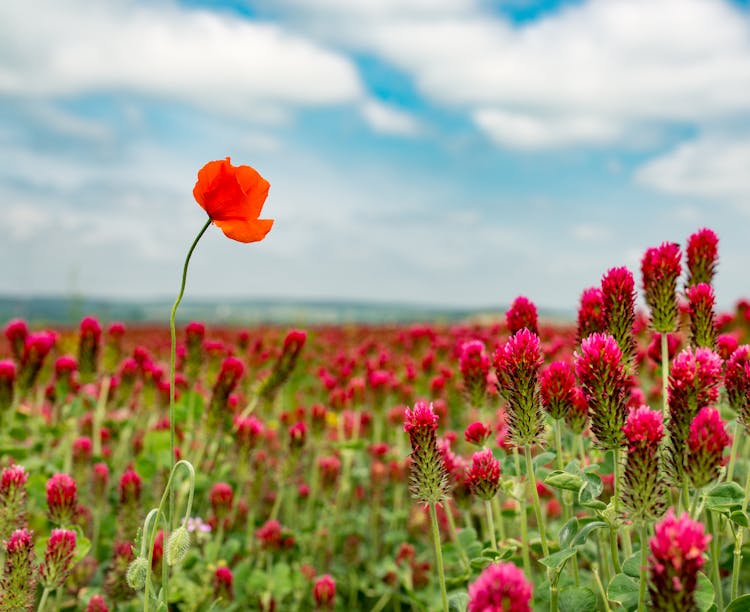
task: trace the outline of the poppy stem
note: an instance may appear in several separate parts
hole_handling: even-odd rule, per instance
[[[175,406],[176,350],[176,339],[175,318],[177,309],[183,297],[185,288],[189,261],[199,241],[213,221],[209,218],[204,225],[192,243],[185,259],[183,269],[180,291],[170,313],[170,332],[171,338],[170,361],[170,385],[169,408],[170,444],[170,455],[173,470],[176,464],[175,447],[175,418],[174,414]],[[164,538],[166,543],[173,525],[175,500],[171,480],[168,484],[169,490],[169,505]],[[168,575],[167,566],[165,562],[162,577],[165,601],[168,601]]]

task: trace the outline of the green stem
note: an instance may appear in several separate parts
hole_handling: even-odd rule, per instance
[[[638,612],[645,612],[646,608],[647,577],[648,551],[647,541],[648,539],[648,531],[647,524],[644,520],[640,526],[640,570],[639,575],[640,579],[639,584],[639,595]]]
[[[717,610],[724,610],[722,589],[719,565],[719,555],[720,549],[718,537],[719,533],[714,524],[713,511],[707,510],[706,515],[708,530],[712,537],[710,544],[712,573],[712,580],[714,584],[714,588],[716,600]]]
[[[526,498],[525,494],[521,493],[518,498],[521,538],[521,551],[524,569],[526,576],[531,577],[531,567],[527,525]],[[520,484],[521,475],[520,460],[517,447],[513,446],[513,452],[515,467],[515,471]]]
[[[597,587],[601,596],[604,607],[605,612],[611,612],[609,601],[598,572],[598,568],[592,568],[592,572],[594,576]]]
[[[449,608],[447,594],[440,537],[435,503],[430,503],[430,513],[432,528],[432,533],[435,550],[437,570],[440,584],[443,612],[449,612]]]
[[[484,504],[489,533],[491,538],[491,543],[492,549],[496,552],[498,552],[498,548],[497,543],[498,537],[495,528],[492,507],[490,500],[485,500]]]
[[[730,456],[726,474],[726,481],[729,482],[733,481],[734,468],[738,450],[739,442],[740,425],[735,419],[735,423],[733,431],[733,438],[730,452]]]
[[[530,446],[528,445],[524,447],[527,469],[527,473],[532,495],[532,502],[536,518],[543,551],[545,557],[549,555],[549,548],[547,542],[544,522],[539,499]]]
[[[46,587],[45,587],[41,598],[39,604],[37,608],[37,612],[43,612],[45,608],[46,604],[48,598],[50,593],[50,589]]]
[[[176,464],[175,449],[175,398],[176,354],[176,337],[175,320],[176,312],[184,294],[189,262],[192,254],[201,238],[213,221],[209,218],[200,231],[193,242],[185,258],[179,294],[173,305],[170,316],[170,333],[171,337],[170,358],[170,384],[169,407],[170,443],[170,460],[173,470]],[[164,537],[166,543],[170,532],[173,527],[175,501],[173,489],[169,485],[169,504]],[[162,585],[164,593],[164,600],[168,601],[169,586],[168,581],[169,577],[167,564],[163,562]]]
[[[733,555],[733,563],[731,589],[731,600],[735,600],[739,595],[739,580],[741,571],[742,555],[742,551],[743,531],[741,527],[736,529],[732,527],[735,540],[735,545]]]
[[[700,496],[700,489],[695,489],[694,496],[690,506],[689,515],[692,519],[697,520],[698,516],[698,512],[697,511],[698,507],[698,503]]]
[[[742,508],[743,512],[747,512],[748,503],[750,496],[750,468],[748,470],[745,487],[744,491],[744,495]]]
[[[661,334],[661,350],[662,372],[662,413],[663,421],[666,425],[669,415],[668,385],[669,371],[668,340],[667,333],[663,332]]]
[[[470,569],[470,563],[467,555],[460,541],[459,541],[453,513],[450,507],[446,507],[446,515],[448,523],[451,540],[453,541],[461,559],[462,565],[465,571]]]

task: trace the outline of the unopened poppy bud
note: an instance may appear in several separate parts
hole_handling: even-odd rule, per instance
[[[148,560],[144,557],[139,556],[131,562],[127,569],[126,580],[131,589],[136,590],[140,590],[144,588],[148,574],[149,569],[148,564]]]
[[[185,526],[180,526],[170,534],[167,544],[166,557],[168,565],[172,566],[181,563],[190,548],[190,534]]]

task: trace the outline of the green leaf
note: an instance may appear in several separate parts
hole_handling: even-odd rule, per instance
[[[746,527],[750,526],[747,514],[741,510],[734,510],[730,516],[730,520],[736,524],[742,527]]]
[[[145,433],[143,444],[143,454],[149,457],[156,463],[157,467],[167,468],[171,467],[172,463],[170,455],[170,432],[166,430],[152,430]]]
[[[470,560],[470,565],[472,569],[476,569],[481,570],[489,565],[494,561],[492,559],[485,557],[477,557]]]
[[[641,564],[640,559],[640,550],[626,559],[622,565],[622,569],[625,574],[634,578],[640,579],[640,568]]]
[[[571,546],[576,546],[584,544],[591,533],[598,529],[608,527],[607,523],[600,521],[592,521],[583,526],[574,537],[571,543]]]
[[[708,509],[717,510],[725,509],[732,510],[739,509],[743,503],[744,497],[744,491],[737,482],[729,482],[719,484],[709,491],[705,497],[705,504]]]
[[[457,534],[457,539],[462,548],[466,548],[478,540],[478,538],[476,530],[472,528],[465,528],[459,530]]]
[[[577,550],[574,548],[567,548],[542,558],[538,561],[549,569],[559,571],[570,558],[576,554]]]
[[[575,474],[571,474],[560,470],[555,470],[548,475],[544,480],[544,484],[551,487],[578,492],[584,484],[583,478]]]
[[[608,599],[619,603],[624,607],[629,609],[637,607],[639,596],[639,585],[637,581],[627,575],[620,573],[615,576],[610,582],[607,591],[607,595]]]
[[[583,472],[583,480],[584,482],[578,493],[578,502],[584,505],[588,502],[594,500],[600,496],[603,490],[603,484],[601,479],[598,474]]]
[[[564,524],[561,528],[558,535],[559,544],[561,548],[565,548],[569,546],[572,539],[578,531],[580,525],[577,517],[573,517]]]
[[[598,601],[597,595],[590,588],[572,586],[561,589],[559,597],[559,608],[560,612],[596,612]]]
[[[91,548],[91,541],[83,535],[80,528],[76,527],[77,536],[76,539],[76,546],[74,552],[72,565],[74,565],[83,559],[89,552]]]
[[[451,594],[448,601],[449,605],[449,610],[457,612],[465,612],[467,609],[469,601],[468,593],[464,592]]]
[[[135,470],[141,478],[147,481],[151,480],[156,473],[157,469],[156,465],[152,458],[141,453],[135,460]]]
[[[535,470],[540,467],[554,460],[556,456],[555,452],[547,451],[535,456],[532,460]]]
[[[745,594],[733,600],[729,603],[725,609],[725,612],[750,612],[750,594]]]
[[[695,597],[696,604],[699,612],[707,612],[713,604],[715,596],[713,584],[709,578],[703,573],[699,571],[698,576]]]
[[[597,511],[603,511],[608,507],[607,504],[597,499],[592,499],[585,502],[581,502],[580,505],[587,508]]]

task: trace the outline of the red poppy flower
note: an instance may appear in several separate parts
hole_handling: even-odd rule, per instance
[[[270,184],[253,168],[245,165],[233,166],[228,156],[225,160],[210,161],[199,170],[198,177],[193,193],[196,200],[212,220],[229,238],[246,243],[261,241],[270,230],[274,220],[258,218],[268,194]]]

